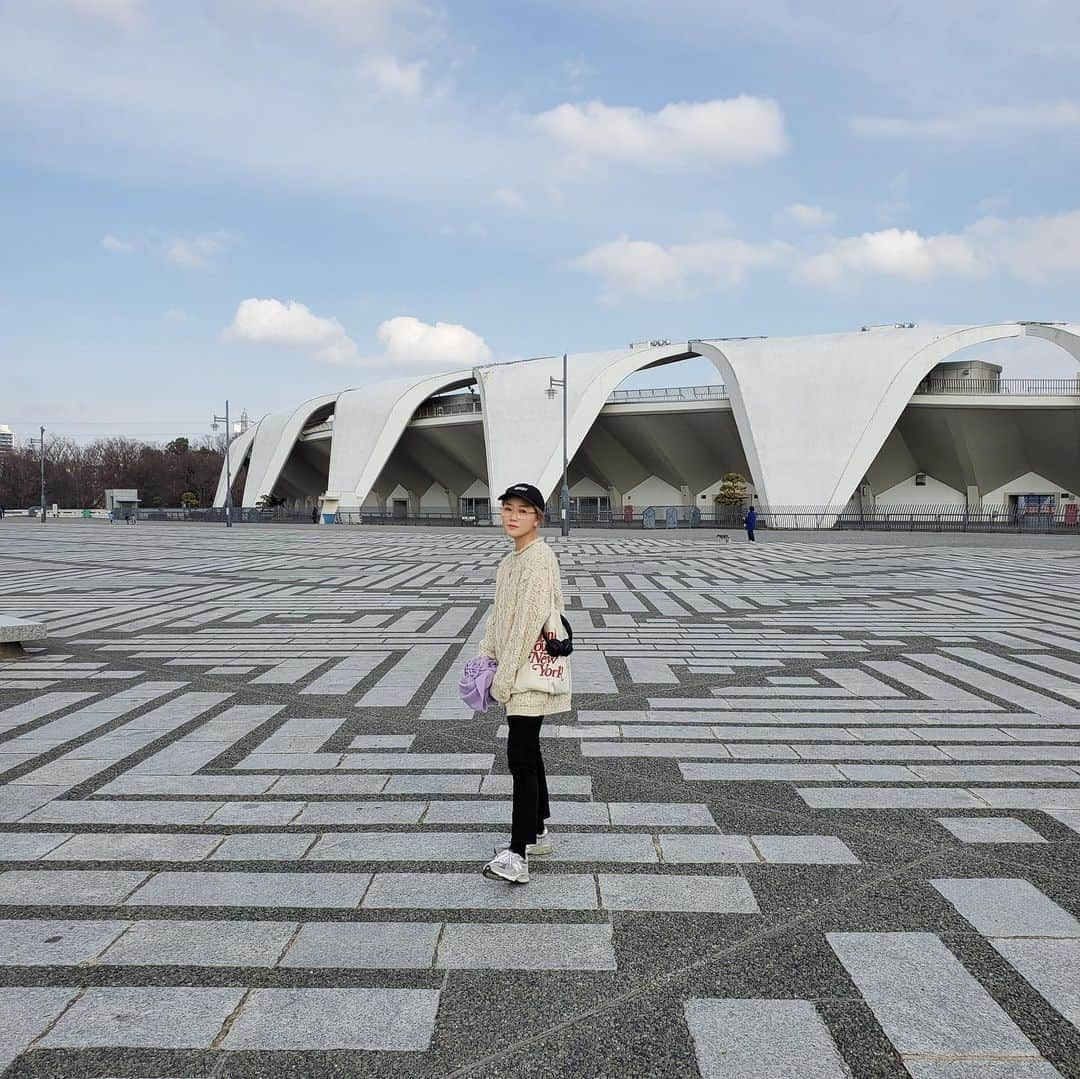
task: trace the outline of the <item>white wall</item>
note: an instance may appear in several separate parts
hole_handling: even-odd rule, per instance
[[[956,505],[963,506],[967,504],[966,494],[939,481],[930,475],[926,475],[925,486],[916,486],[914,474],[900,483],[876,495],[874,500],[877,507],[896,505]]]
[[[682,506],[684,502],[683,494],[680,489],[655,476],[651,476],[623,494],[623,504],[643,509],[652,506]]]
[[[1072,492],[1065,492],[1060,486],[1033,472],[1029,472],[1012,480],[993,491],[986,493],[982,499],[983,505],[999,505],[1007,503],[1010,495],[1023,495],[1027,494],[1044,495],[1055,495],[1059,500],[1063,493],[1075,494]]]
[[[585,477],[570,487],[570,493],[572,497],[607,497],[609,494],[609,489],[599,484],[590,478]]]
[[[450,506],[448,490],[438,483],[433,483],[422,495],[420,499],[420,509],[424,510],[449,512]]]
[[[489,497],[489,490],[488,485],[477,478],[465,491],[461,492],[461,497],[468,498],[485,498]]]

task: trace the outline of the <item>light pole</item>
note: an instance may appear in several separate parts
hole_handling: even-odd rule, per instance
[[[45,457],[45,429],[42,425],[39,429],[40,433],[39,439],[29,439],[30,444],[40,450],[40,515],[41,523],[45,524],[46,514]]]
[[[562,379],[557,379],[553,376],[549,376],[549,385],[546,391],[549,399],[554,399],[556,387],[561,387],[563,403],[563,437],[562,441],[563,457],[562,485],[560,497],[561,535],[567,538],[570,529],[569,514],[570,499],[568,483],[567,428],[567,354],[563,353]]]
[[[232,502],[231,479],[230,446],[232,434],[229,415],[229,400],[225,401],[225,416],[221,417],[215,414],[212,420],[211,426],[214,431],[218,430],[219,423],[224,422],[226,435],[225,458],[226,481],[227,483],[225,505],[225,512],[226,526],[231,528],[232,522],[231,518]]]

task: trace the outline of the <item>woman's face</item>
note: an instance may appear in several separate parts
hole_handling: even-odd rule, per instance
[[[538,511],[530,503],[518,498],[511,498],[502,504],[501,516],[503,528],[507,535],[514,539],[518,539],[536,530],[539,523]]]

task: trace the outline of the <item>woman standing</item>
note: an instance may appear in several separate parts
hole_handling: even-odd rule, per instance
[[[508,729],[507,759],[513,782],[511,843],[482,869],[486,877],[523,884],[529,881],[528,855],[548,855],[554,850],[545,822],[551,812],[539,737],[544,717],[570,711],[572,695],[520,690],[514,686],[520,670],[527,661],[553,610],[564,611],[559,568],[555,555],[537,533],[544,516],[544,500],[539,489],[528,483],[513,484],[500,497],[503,529],[514,542],[514,550],[502,558],[497,571],[493,612],[486,626],[480,654],[496,660],[498,665],[491,687],[491,697],[506,706]]]

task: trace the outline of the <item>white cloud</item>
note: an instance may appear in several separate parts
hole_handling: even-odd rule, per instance
[[[301,348],[325,363],[383,369],[450,369],[488,363],[493,359],[492,351],[481,336],[461,325],[441,322],[429,324],[410,316],[399,316],[383,321],[376,330],[384,349],[381,355],[364,356],[336,318],[315,315],[306,305],[295,301],[249,298],[240,302],[233,321],[221,337],[228,342]]]
[[[783,219],[805,228],[816,230],[826,229],[835,223],[837,214],[815,205],[802,203],[795,203],[786,207],[781,215]]]
[[[1080,101],[1060,100],[1015,106],[996,106],[953,111],[938,116],[915,120],[896,117],[862,115],[851,118],[849,125],[852,132],[860,137],[886,139],[941,139],[953,141],[980,141],[1015,135],[1056,134],[1080,128]]]
[[[334,364],[356,363],[360,357],[357,347],[336,318],[316,316],[305,304],[294,301],[282,302],[276,299],[247,298],[239,304],[232,323],[223,333],[223,339],[228,342],[282,346],[305,349],[323,361]]]
[[[166,248],[166,257],[172,264],[188,269],[207,270],[212,268],[212,260],[226,250],[230,239],[229,233],[218,231],[186,239],[175,240]]]
[[[923,280],[947,274],[978,275],[984,269],[969,241],[961,236],[947,234],[925,237],[916,231],[891,228],[880,231],[832,241],[827,250],[804,260],[799,267],[799,276],[813,284],[838,285],[854,275],[876,274],[913,280]]]
[[[106,234],[101,241],[103,249],[115,253],[131,253],[135,248],[134,244],[123,240],[111,234]]]
[[[925,236],[915,231],[892,228],[859,236],[830,240],[825,250],[800,261],[797,275],[814,284],[837,285],[869,275],[924,281],[940,277],[970,277],[998,274],[1038,284],[1058,275],[1080,272],[1080,210],[1053,216],[1009,219],[985,216],[955,235],[947,233]]]
[[[976,222],[964,232],[987,266],[1030,283],[1042,283],[1059,274],[1080,273],[1080,210],[1050,216],[1007,219],[987,217]]]
[[[653,113],[630,107],[615,107],[596,101],[584,105],[562,104],[533,118],[535,123],[549,137],[582,157],[632,163],[644,168],[662,169],[723,164],[752,164],[783,154],[787,145],[781,109],[775,101],[744,95],[729,99],[694,103],[672,103]]]
[[[437,22],[439,13],[436,7],[421,0],[232,0],[254,10],[271,9],[320,29],[333,39],[347,45],[369,48],[384,46],[390,41],[421,32]]]
[[[365,366],[444,369],[465,368],[492,362],[493,352],[481,336],[459,324],[440,322],[429,324],[410,316],[398,316],[380,323],[376,334],[385,346],[385,355],[365,360]]]
[[[634,241],[625,236],[593,248],[573,261],[572,266],[601,278],[603,285],[601,302],[616,303],[631,297],[679,299],[689,295],[694,278],[703,278],[714,287],[731,288],[740,284],[752,269],[785,263],[791,255],[791,247],[778,241],[755,244],[728,237],[697,243],[677,244],[667,247],[648,241]]]
[[[364,65],[364,69],[380,97],[391,99],[412,100],[420,96],[424,88],[424,74],[426,62],[421,60],[410,64],[404,64],[391,55],[380,55],[369,58]]]
[[[516,190],[510,187],[499,187],[493,193],[493,197],[497,203],[508,209],[517,210],[521,210],[525,209],[527,204],[525,198]]]
[[[90,21],[102,23],[123,29],[131,29],[136,27],[144,20],[145,12],[143,0],[59,0],[60,6],[80,17]]]

